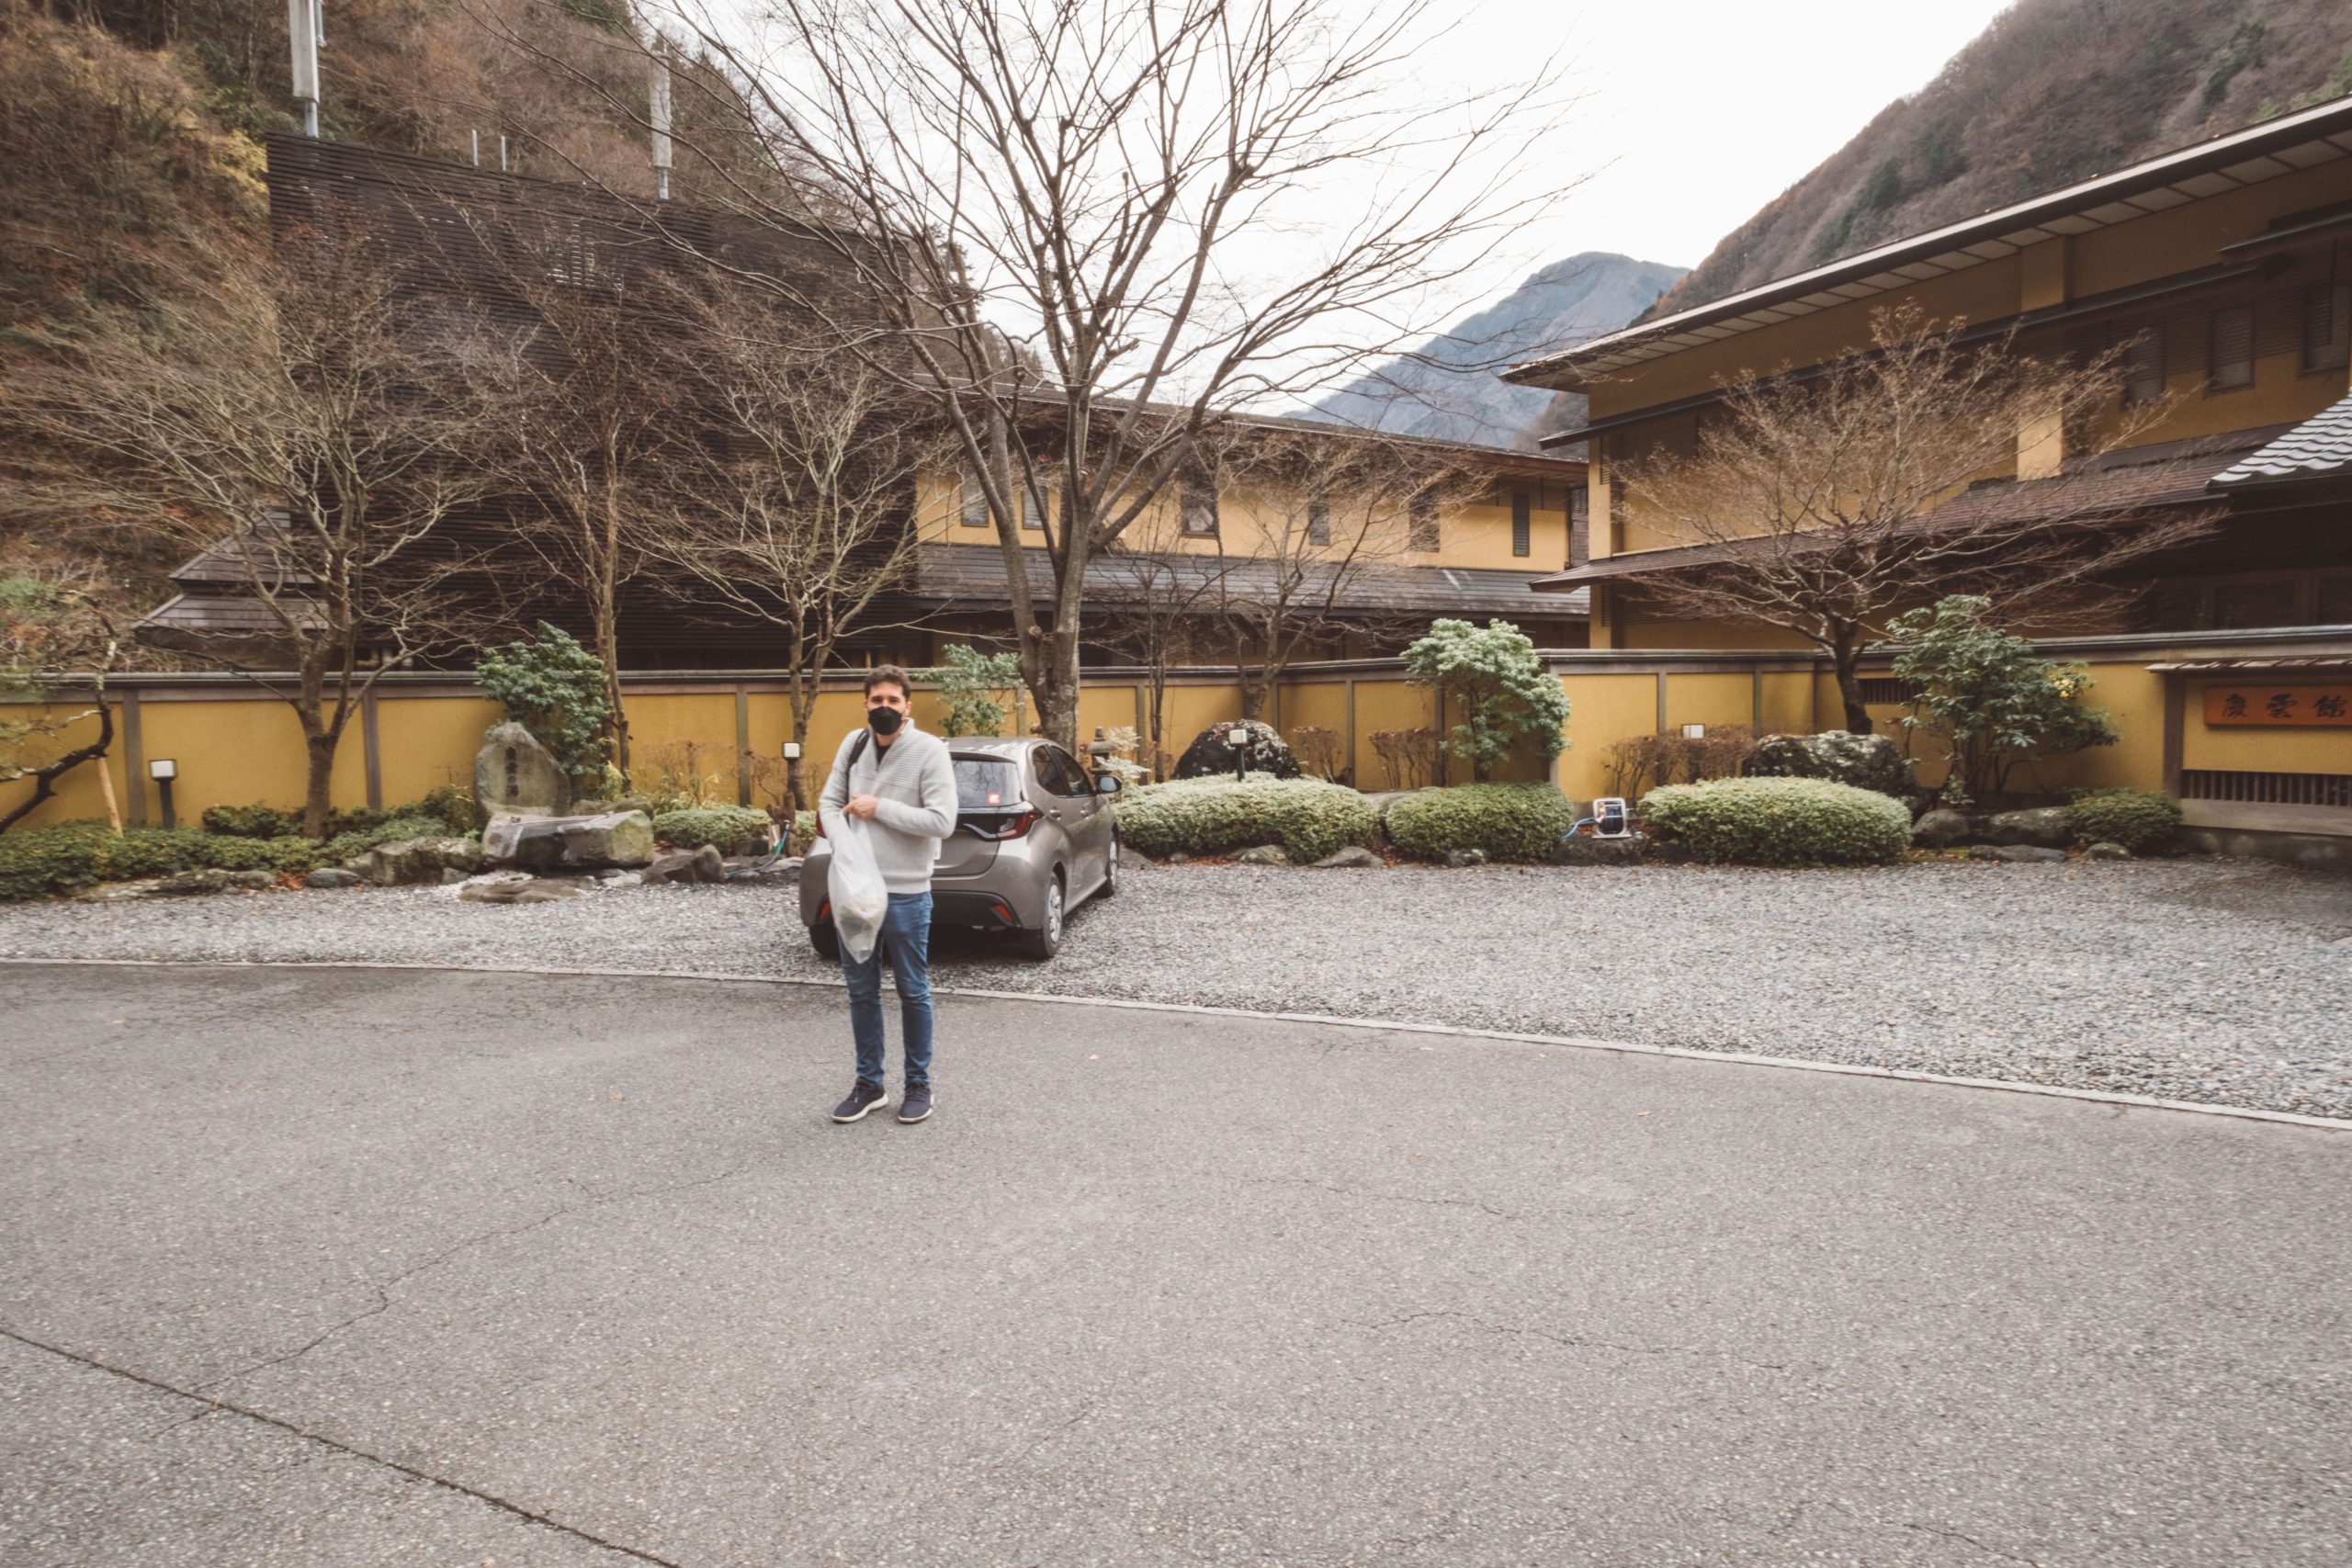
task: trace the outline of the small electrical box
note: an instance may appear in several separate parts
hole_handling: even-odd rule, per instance
[[[1600,797],[1592,803],[1591,813],[1595,836],[1601,838],[1623,838],[1631,835],[1631,818],[1627,803],[1623,797]]]

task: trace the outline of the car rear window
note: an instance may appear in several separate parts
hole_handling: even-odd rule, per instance
[[[1017,763],[1001,758],[952,757],[960,812],[985,812],[1016,807],[1024,801]]]

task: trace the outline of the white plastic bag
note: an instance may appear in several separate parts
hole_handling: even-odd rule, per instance
[[[863,964],[874,953],[888,910],[888,893],[873,852],[867,822],[829,810],[823,825],[831,848],[828,875],[828,891],[840,942],[852,960]]]

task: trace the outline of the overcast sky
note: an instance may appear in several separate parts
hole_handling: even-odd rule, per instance
[[[1645,260],[1691,267],[1727,232],[1852,137],[1889,101],[1922,87],[2008,0],[1677,0],[1645,6],[1533,0],[1488,0],[1471,8],[1429,71],[1467,86],[1559,49],[1573,62],[1579,169],[1600,170],[1546,224],[1539,261],[1588,250],[1620,252]]]

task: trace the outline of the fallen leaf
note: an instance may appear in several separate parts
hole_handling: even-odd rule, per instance
[[[1643,1110],[1636,1113],[1638,1117],[1647,1117],[1651,1115],[1652,1111],[1648,1110]]]
[[[621,1092],[613,1092],[608,1095],[608,1099],[613,1101],[620,1101],[625,1100],[626,1096]]]

